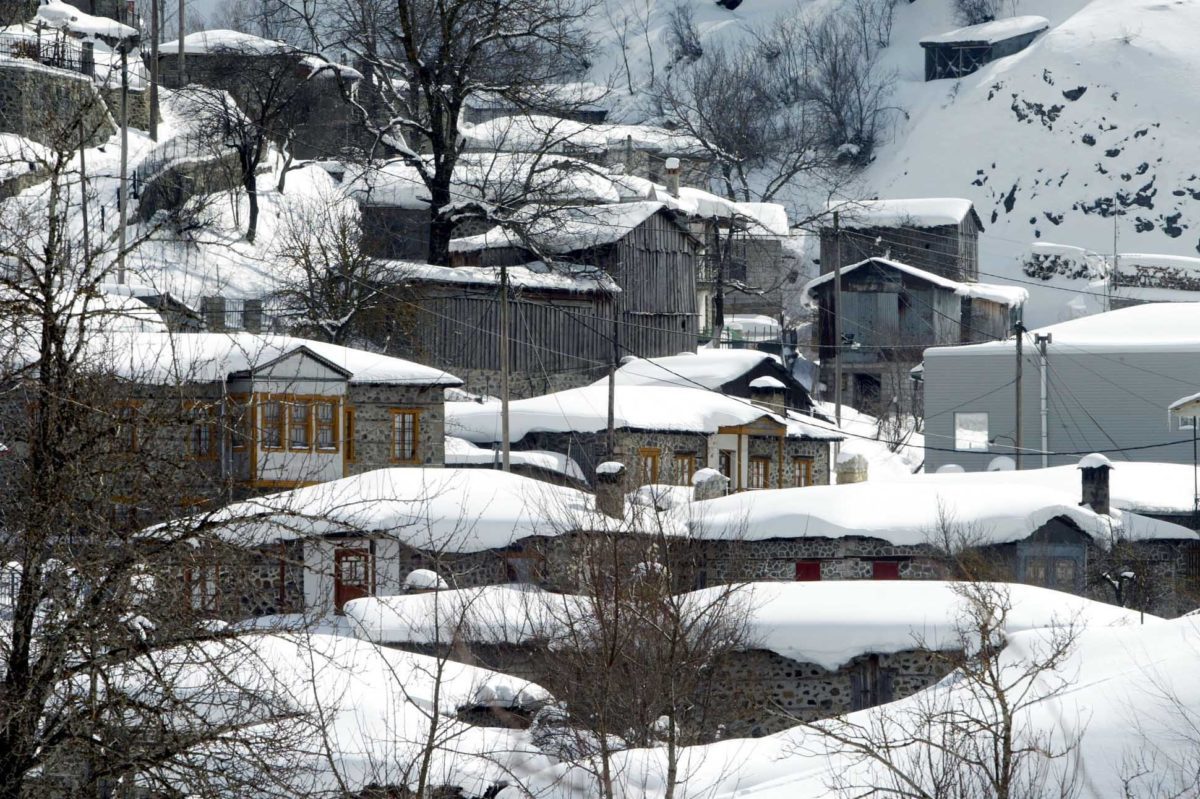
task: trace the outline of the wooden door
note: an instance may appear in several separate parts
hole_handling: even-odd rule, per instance
[[[342,614],[346,602],[373,595],[373,555],[368,549],[359,547],[337,547],[334,553],[334,589],[335,611]]]

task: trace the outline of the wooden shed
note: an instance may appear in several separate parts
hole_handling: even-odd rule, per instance
[[[828,220],[820,231],[820,267],[822,273],[832,272],[835,262],[843,267],[876,257],[898,262],[956,281],[973,281],[978,279],[978,238],[983,225],[971,201],[959,198],[915,198],[909,199],[864,200],[839,203],[829,209],[840,213],[840,232],[836,233]]]
[[[874,257],[842,269],[841,304],[843,340],[840,349],[845,384],[843,393],[849,403],[863,412],[875,412],[881,398],[908,394],[908,371],[921,362],[925,348],[1005,339],[1012,325],[1014,312],[1024,303],[1028,292],[1018,287],[953,281],[906,264]],[[805,291],[819,310],[815,335],[826,384],[832,385],[832,365],[839,350],[834,334],[836,306],[832,272],[810,282]]]
[[[703,243],[692,234],[685,220],[659,202],[645,201],[595,206],[572,206],[553,210],[531,223],[523,238],[498,227],[482,235],[456,240],[451,244],[451,265],[493,266],[521,264],[537,258],[536,252],[566,263],[593,265],[607,274],[621,290],[616,299],[619,317],[618,344],[620,354],[651,358],[695,349],[698,333],[696,274]]]
[[[1048,19],[1040,16],[1019,16],[966,27],[922,39],[919,43],[925,52],[925,81],[952,78],[961,78],[974,72],[994,60],[1017,53],[1026,48],[1038,35],[1049,27]]]

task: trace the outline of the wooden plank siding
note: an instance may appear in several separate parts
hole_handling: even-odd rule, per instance
[[[514,291],[509,305],[510,370],[533,373],[588,369],[611,363],[612,300],[604,294]],[[495,288],[416,284],[410,287],[416,309],[395,348],[404,356],[439,368],[499,370],[499,308]]]

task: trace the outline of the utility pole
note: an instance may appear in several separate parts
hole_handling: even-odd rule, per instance
[[[1022,323],[1019,319],[1014,325],[1016,357],[1015,372],[1015,394],[1014,401],[1015,429],[1014,440],[1016,469],[1020,471],[1022,467],[1023,445],[1022,398],[1023,357],[1023,337],[1025,329]]]
[[[502,471],[510,472],[510,429],[509,406],[510,398],[509,365],[509,319],[508,296],[508,274],[506,266],[500,266],[499,355],[501,370],[502,462]]]
[[[177,63],[178,71],[178,84],[177,88],[183,88],[186,84],[185,53],[185,46],[184,42],[185,32],[185,8],[186,0],[179,0],[178,9],[178,59]]]
[[[615,374],[618,367],[620,357],[619,350],[619,337],[620,327],[616,291],[610,294],[612,306],[612,357],[609,367],[607,421],[606,441],[609,460],[616,460],[615,427]]]
[[[150,32],[151,42],[150,73],[150,109],[149,132],[151,140],[158,141],[159,87],[159,53],[160,23],[159,4],[162,0],[151,0],[151,28]]]
[[[1037,334],[1034,339],[1040,354],[1040,421],[1041,443],[1041,460],[1042,468],[1047,468],[1049,451],[1048,442],[1048,412],[1047,345],[1052,342],[1052,334]]]
[[[130,38],[121,41],[121,80],[120,121],[121,134],[120,149],[120,170],[118,196],[119,212],[117,279],[118,284],[124,284],[126,280],[126,232],[128,209],[128,53],[132,44]]]
[[[1113,221],[1113,257],[1106,284],[1106,311],[1111,311],[1114,291],[1114,285],[1119,269],[1120,259],[1118,247],[1119,233],[1118,221],[1119,217],[1119,212],[1114,212]]]
[[[842,418],[842,334],[841,299],[840,228],[839,211],[834,210],[833,215],[833,232],[834,244],[833,248],[834,296],[833,310],[834,314],[834,343],[835,373],[834,381],[835,413],[836,423],[840,429]]]

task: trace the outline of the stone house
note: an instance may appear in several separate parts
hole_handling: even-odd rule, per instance
[[[590,386],[509,403],[512,448],[558,452],[576,461],[587,475],[608,460],[624,464],[628,488],[651,484],[691,486],[693,477],[702,469],[716,469],[728,478],[731,491],[829,484],[834,448],[843,436],[791,416],[784,418],[748,401],[700,388],[679,386],[617,384],[614,397],[614,453],[608,447],[608,388],[604,380]],[[447,430],[479,445],[493,446],[498,439],[500,423],[498,404],[457,403],[447,404]]]
[[[951,198],[920,198],[914,199],[865,200],[831,206],[829,210],[839,212],[839,230],[835,231],[828,219],[820,228],[820,269],[822,274],[832,272],[836,262],[843,268],[876,257],[902,263],[956,281],[978,281],[978,236],[984,227],[970,200]]]
[[[841,268],[841,342],[835,341],[838,308],[833,273],[827,273],[809,282],[804,291],[817,312],[813,343],[820,355],[822,380],[831,389],[835,378],[834,363],[841,360],[843,401],[866,413],[883,416],[893,398],[900,398],[902,410],[910,406],[905,400],[917,392],[910,379],[910,371],[923,361],[925,348],[1006,339],[1029,293],[1019,287],[955,281],[901,262],[874,257]]]
[[[854,583],[790,584],[753,583],[738,589],[746,595],[747,644],[717,657],[694,706],[720,709],[706,718],[683,720],[701,726],[700,734],[738,737],[767,735],[795,725],[871,707],[906,697],[939,681],[963,659],[963,641],[957,625],[966,614],[967,599],[962,589],[947,581],[878,584],[867,598]],[[537,682],[570,706],[572,689],[555,671],[553,648],[571,618],[587,619],[588,601],[514,585],[481,589],[443,590],[436,593],[406,593],[356,601],[346,609],[359,636],[384,646],[446,657]],[[1006,632],[1062,624],[1065,614],[1077,613],[1094,626],[1136,623],[1137,613],[1029,586],[981,586],[1012,604]]]
[[[175,89],[194,84],[227,91],[245,112],[257,121],[260,116],[270,117],[268,136],[273,140],[287,140],[291,154],[298,159],[312,159],[337,155],[360,140],[363,134],[345,97],[362,78],[362,74],[347,66],[302,53],[292,46],[236,31],[210,30],[188,34],[183,40],[186,74],[180,74],[178,40],[159,45],[159,72],[164,86]]]
[[[131,333],[109,337],[111,368],[120,388],[112,400],[117,422],[115,438],[133,458],[180,462],[188,467],[187,490],[178,500],[181,508],[328,481],[380,468],[399,466],[441,466],[444,462],[444,389],[461,383],[449,373],[395,358],[304,339],[243,333]],[[139,511],[138,498],[118,485],[112,488],[114,498],[132,517]],[[7,441],[18,457],[22,446],[19,436]]]
[[[1200,534],[1176,524],[1109,507],[1106,466],[1091,466],[1086,458],[1076,477],[1082,490],[1068,491],[1051,481],[1038,480],[1035,472],[1001,472],[925,475],[902,481],[880,481],[806,489],[802,497],[793,488],[756,495],[754,504],[738,504],[736,496],[707,500],[693,529],[697,585],[721,584],[732,580],[918,580],[978,577],[1040,586],[1108,602],[1135,602],[1141,610],[1173,616],[1192,609],[1200,583]]]

